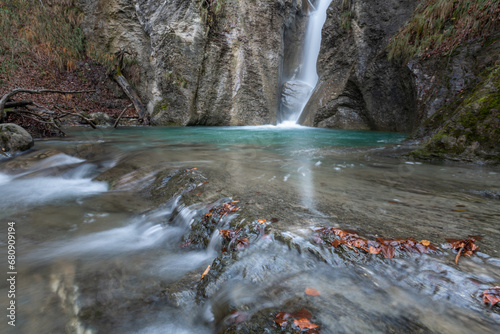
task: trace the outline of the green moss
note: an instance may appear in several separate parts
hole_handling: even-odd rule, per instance
[[[168,101],[164,100],[160,100],[155,106],[153,111],[152,116],[153,117],[157,116],[159,113],[164,112],[168,109],[169,105]]]
[[[500,65],[496,65],[483,72],[481,82],[469,93],[464,98],[458,97],[455,102],[438,110],[424,125],[434,131],[431,138],[418,150],[411,153],[413,157],[427,158],[437,156],[448,158],[458,158],[462,155],[466,154],[470,156],[476,155],[478,159],[486,158],[490,160],[499,160],[500,146]]]

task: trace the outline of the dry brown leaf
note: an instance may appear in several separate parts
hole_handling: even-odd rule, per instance
[[[207,275],[210,270],[210,267],[212,266],[208,265],[206,269],[201,276],[200,280],[204,280],[202,279]]]
[[[305,290],[305,294],[312,296],[320,296],[320,292],[317,290],[313,288],[306,288]]]
[[[483,292],[483,303],[488,303],[492,306],[497,305],[495,304],[500,303],[500,286],[498,286],[488,289]]]
[[[294,325],[302,329],[313,329],[319,327],[317,324],[312,323],[306,318],[302,318],[300,319],[294,319]]]

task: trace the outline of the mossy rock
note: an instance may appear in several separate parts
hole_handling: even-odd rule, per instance
[[[423,125],[430,130],[430,135],[419,149],[410,153],[412,157],[425,159],[436,158],[454,160],[463,160],[473,162],[483,162],[500,163],[500,66],[496,65],[483,72],[481,82],[467,95],[458,96],[456,101],[442,108]]]

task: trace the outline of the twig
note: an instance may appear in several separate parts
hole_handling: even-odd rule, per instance
[[[121,113],[120,113],[113,126],[115,128],[117,127],[120,120],[126,111],[128,109],[133,106],[133,103],[130,104],[123,109]]]
[[[82,114],[81,113],[76,111],[70,112],[66,112],[56,105],[55,108],[64,114],[65,117],[68,114],[75,115],[81,118],[89,124],[93,129],[97,129],[96,125],[93,122],[93,121],[86,117]],[[78,109],[76,106],[75,108],[78,110]]]

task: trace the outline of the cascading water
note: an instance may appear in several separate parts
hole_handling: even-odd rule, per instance
[[[326,12],[332,0],[317,0],[316,7],[311,4],[312,11],[309,16],[304,39],[301,63],[291,78],[283,83],[280,109],[281,119],[280,123],[295,124],[299,118],[311,95],[318,81],[318,76],[316,70],[316,66],[321,44],[321,34],[322,28],[326,20]]]

